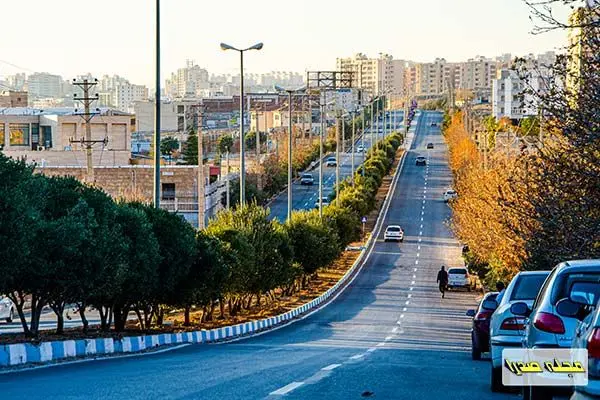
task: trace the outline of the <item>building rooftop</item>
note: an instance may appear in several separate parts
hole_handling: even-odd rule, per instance
[[[28,107],[9,107],[7,108],[0,108],[0,115],[25,116],[48,115],[75,115],[84,111],[82,109],[77,109],[70,107],[62,107],[41,109]],[[128,116],[133,114],[126,113],[116,109],[105,107],[98,108],[94,108],[94,110],[98,109],[100,114],[98,115],[107,116],[113,115],[120,116]]]

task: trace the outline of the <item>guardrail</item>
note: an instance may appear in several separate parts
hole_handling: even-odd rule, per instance
[[[336,284],[320,296],[301,306],[282,314],[264,319],[226,327],[188,332],[106,338],[70,340],[35,343],[25,343],[0,345],[0,369],[25,365],[36,365],[62,361],[74,360],[78,358],[100,358],[116,354],[125,354],[136,353],[161,347],[187,343],[207,343],[225,341],[271,329],[275,327],[291,323],[300,318],[317,311],[318,307],[337,297],[357,275],[362,268],[366,257],[371,251],[380,232],[387,209],[391,201],[391,195],[396,186],[406,155],[405,151],[394,173],[393,179],[376,222],[373,232],[356,260],[351,267],[340,279]]]

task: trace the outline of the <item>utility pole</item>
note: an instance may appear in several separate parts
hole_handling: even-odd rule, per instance
[[[370,147],[372,150],[373,146],[373,141],[375,121],[375,111],[374,113],[375,107],[375,100],[373,100],[370,107],[371,115],[370,134]]]
[[[198,135],[198,174],[197,179],[198,183],[197,187],[198,193],[198,229],[205,229],[205,175],[204,171],[203,140],[202,123],[203,125],[203,105],[198,105],[198,125],[197,129]]]
[[[287,214],[287,220],[288,224],[291,220],[292,208],[292,172],[293,174],[292,165],[292,140],[293,132],[292,109],[292,91],[288,91],[288,114],[289,122],[288,131],[289,129],[288,136],[288,186],[287,191],[288,196],[287,201],[288,205]]]
[[[92,97],[90,94],[91,89],[98,84],[98,80],[90,81],[87,78],[80,81],[73,79],[73,85],[80,87],[83,92],[83,97],[79,97],[76,93],[73,100],[82,102],[84,106],[84,113],[77,113],[77,108],[75,115],[81,115],[85,123],[85,136],[78,140],[71,139],[70,142],[79,142],[86,151],[87,178],[87,182],[91,184],[95,183],[94,173],[92,147],[94,143],[100,143],[107,144],[107,138],[100,140],[92,140],[91,130],[91,126],[90,122],[94,115],[98,115],[98,111],[92,113],[90,107],[93,102],[98,100],[99,96],[97,93]]]

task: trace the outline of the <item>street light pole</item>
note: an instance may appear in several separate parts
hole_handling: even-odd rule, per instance
[[[353,187],[355,184],[354,174],[355,170],[355,140],[356,128],[355,123],[356,115],[356,111],[353,111],[352,116],[352,137],[351,142],[352,140],[351,151],[351,183]]]
[[[158,209],[160,206],[160,144],[161,118],[161,103],[160,74],[160,0],[156,0],[156,55],[155,98],[155,118],[154,125],[155,129],[154,136],[154,183],[153,187],[154,207]]]
[[[336,125],[336,205],[339,205],[339,195],[340,173],[339,165],[340,161],[340,149],[342,141],[341,137],[343,137],[344,133],[344,118],[339,111],[336,120],[337,124]],[[341,123],[341,134],[340,131],[340,121]]]
[[[324,117],[325,112],[326,108],[326,92],[323,92],[323,103],[321,107],[321,116],[320,114],[321,122],[320,136],[319,157],[319,215],[322,220],[323,214],[323,206],[322,202],[323,194],[323,145],[325,124]]]
[[[263,43],[258,43],[245,49],[238,49],[225,43],[221,43],[220,46],[222,50],[234,50],[240,52],[240,108],[239,106],[240,114],[240,124],[239,122],[240,130],[240,207],[245,206],[245,182],[246,178],[245,157],[245,148],[244,125],[244,82],[243,59],[243,53],[248,50],[259,50],[263,48]]]
[[[288,133],[288,198],[287,221],[290,222],[291,220],[292,206],[292,135],[293,126],[292,119],[292,91],[288,91],[288,116],[289,120]]]

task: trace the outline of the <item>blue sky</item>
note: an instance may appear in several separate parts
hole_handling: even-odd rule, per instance
[[[245,64],[248,72],[266,72],[276,70],[290,70],[302,72],[308,69],[334,68],[336,56],[350,56],[360,51],[374,57],[380,52],[393,54],[397,58],[426,61],[442,56],[450,61],[461,61],[478,55],[495,56],[504,53],[518,54],[537,53],[555,49],[565,44],[566,32],[558,31],[535,36],[530,34],[532,27],[527,6],[520,0],[376,0],[364,2],[341,0],[303,0],[294,2],[287,0],[162,0],[162,58],[163,78],[190,59],[214,73],[237,73],[238,59],[234,53],[219,51],[219,43],[223,41],[239,47],[262,41],[265,45],[262,51],[248,54]],[[58,73],[67,78],[84,72],[116,74],[128,77],[134,83],[152,84],[154,71],[154,0],[19,0],[9,0],[2,6],[4,39],[0,43],[0,76],[18,72],[44,71]]]

